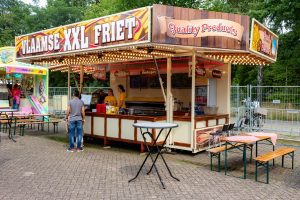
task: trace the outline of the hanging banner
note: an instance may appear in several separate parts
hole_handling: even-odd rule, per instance
[[[244,29],[242,25],[233,21],[222,19],[211,19],[189,20],[178,20],[170,18],[166,16],[162,16],[158,18],[160,30],[160,33],[163,34],[167,33],[168,36],[174,38],[194,38],[201,37],[216,36],[232,38],[241,41]]]
[[[73,53],[83,51],[93,50],[108,47],[118,46],[128,44],[144,43],[150,40],[149,32],[150,26],[150,21],[151,11],[149,6],[142,8],[117,14],[72,24],[58,27],[29,34],[16,37],[15,41],[16,47],[16,54],[17,58],[26,58],[47,56],[57,54]]]
[[[254,18],[252,21],[251,37],[250,42],[250,50],[253,52],[268,58],[272,60],[272,61],[276,61],[277,57],[278,43],[278,36],[271,31],[263,25],[256,20]]]

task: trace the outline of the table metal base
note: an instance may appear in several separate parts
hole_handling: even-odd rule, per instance
[[[157,174],[162,185],[163,189],[165,189],[165,186],[163,182],[160,174],[157,168],[156,164],[155,164],[159,156],[161,157],[171,177],[178,181],[180,181],[179,179],[174,176],[173,175],[162,154],[162,150],[163,149],[167,139],[172,129],[170,128],[164,141],[162,145],[162,148],[162,149],[158,148],[160,147],[156,144],[158,139],[160,135],[164,129],[161,129],[155,140],[153,136],[147,129],[147,131],[143,133],[142,130],[142,128],[140,128],[140,131],[143,137],[144,143],[148,151],[148,153],[141,166],[139,169],[139,170],[135,177],[129,180],[128,182],[130,182],[136,179],[140,173],[146,162],[149,156],[152,162],[152,165],[150,169],[147,173],[148,176],[151,172],[154,167]],[[152,139],[154,141],[150,148],[149,145],[148,146],[145,135],[149,135]],[[157,154],[155,157],[155,159],[153,159],[152,154],[153,156],[156,152]]]

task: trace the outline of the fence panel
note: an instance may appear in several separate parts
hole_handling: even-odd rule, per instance
[[[68,95],[68,88],[66,87],[49,87],[49,97],[51,97],[55,95]],[[99,92],[100,89],[105,90],[103,91],[107,92],[108,87],[85,87],[84,86],[82,94],[83,93],[84,94],[91,94],[97,92]],[[71,94],[73,94],[73,92],[77,89],[74,87],[70,87]]]
[[[68,87],[49,87],[49,112],[56,115],[64,115],[66,110],[66,104],[68,92]],[[99,92],[100,89],[105,90],[103,91],[107,92],[108,87],[85,87],[84,86],[82,94],[91,94]],[[75,87],[70,87],[71,94],[73,94],[76,89]]]
[[[237,122],[243,117],[245,117],[245,113],[243,107],[246,107],[241,103],[241,99],[245,99],[248,97],[253,101],[257,101],[260,103],[260,107],[265,108],[268,112],[266,118],[263,123],[262,130],[265,131],[277,132],[282,137],[287,137],[290,139],[300,139],[300,86],[250,86],[231,86],[231,121]],[[253,123],[249,123],[249,129],[255,129]],[[252,122],[254,120],[253,113],[250,116],[250,121]],[[248,92],[244,92],[247,90],[244,88],[248,88]]]

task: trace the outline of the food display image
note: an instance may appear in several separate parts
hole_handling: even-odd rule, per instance
[[[258,52],[272,59],[276,59],[277,55],[278,42],[278,38],[275,34],[270,31],[269,31],[262,25],[255,20],[253,21],[252,32],[252,39],[250,45],[250,50]]]

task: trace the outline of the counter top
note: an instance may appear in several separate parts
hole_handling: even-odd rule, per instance
[[[149,116],[131,115],[127,115],[109,114],[102,114],[91,112],[86,112],[86,116],[102,117],[111,118],[132,119],[136,120],[155,121],[159,121],[166,120],[166,116]],[[195,120],[197,121],[201,121],[219,118],[227,118],[230,116],[227,114],[219,114],[215,115],[207,115],[195,116]],[[189,121],[191,120],[191,116],[174,115],[174,120],[183,121]]]
[[[102,117],[111,118],[129,119],[139,120],[152,121],[161,121],[166,119],[166,116],[147,116],[131,115],[127,115],[111,114],[102,114],[91,112],[86,112],[86,116]]]

